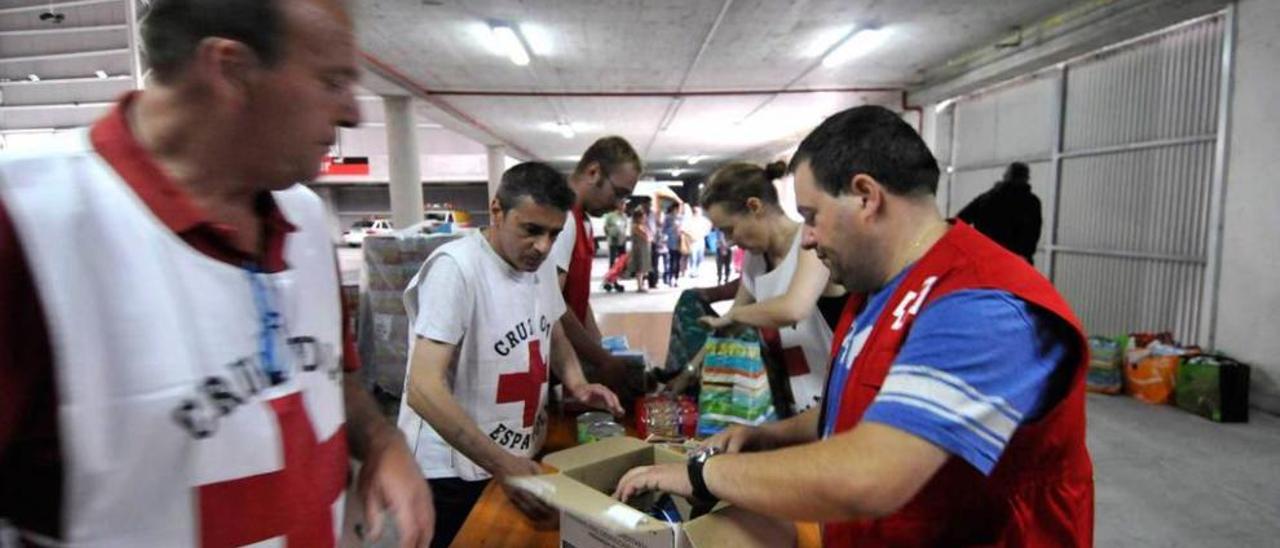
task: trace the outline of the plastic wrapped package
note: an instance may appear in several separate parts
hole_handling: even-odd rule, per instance
[[[399,397],[402,393],[409,352],[409,322],[403,302],[403,294],[409,282],[434,250],[444,244],[459,238],[462,234],[399,234],[367,237],[363,243],[364,263],[360,284],[359,311],[357,325],[357,342],[362,364],[362,378],[367,386],[376,387],[384,393]]]

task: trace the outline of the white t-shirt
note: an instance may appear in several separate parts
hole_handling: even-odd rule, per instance
[[[552,262],[561,272],[568,272],[577,238],[577,230],[584,230],[588,235],[592,235],[592,229],[589,216],[584,214],[581,226],[574,222],[575,216],[571,211],[566,216],[564,227],[554,243],[547,262]]]
[[[458,347],[446,378],[454,398],[485,435],[516,456],[531,457],[541,449],[546,430],[545,404],[552,328],[567,309],[558,287],[555,266],[548,259],[536,273],[522,272],[512,267],[495,252],[484,235],[478,232],[445,245],[432,254],[406,289],[405,302],[412,327],[411,337],[422,337]],[[454,448],[408,406],[406,398],[401,405],[398,421],[426,478],[458,478],[470,481],[488,479],[491,475]]]
[[[799,413],[821,402],[830,360],[830,350],[833,333],[815,305],[809,316],[794,326],[777,329],[790,375],[791,390],[795,403],[794,413]],[[771,271],[766,272],[766,261],[762,255],[747,252],[742,271],[742,285],[759,302],[785,294],[788,290],[796,272],[801,250],[802,230],[797,230],[790,249],[782,262]]]

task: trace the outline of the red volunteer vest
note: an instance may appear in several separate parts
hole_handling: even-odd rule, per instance
[[[1084,375],[1088,361],[1088,348],[1081,324],[1052,285],[1029,264],[958,220],[950,231],[914,266],[887,304],[855,362],[843,392],[841,406],[835,420],[835,432],[851,431],[874,399],[908,334],[916,314],[935,300],[954,291],[970,289],[1001,289],[1056,315],[1075,328],[1079,356],[1064,397],[1039,420],[1018,427],[991,475],[986,477],[962,459],[952,456],[918,494],[895,514],[878,519],[823,524],[824,546],[1088,546],[1092,545],[1094,497],[1092,463],[1085,444]],[[850,298],[833,338],[835,356],[866,296]]]
[[[581,205],[577,205],[571,210],[576,236],[563,293],[564,298],[568,307],[580,321],[585,322],[590,291],[592,263],[596,252],[594,238],[588,229],[591,225],[583,223],[586,219]]]

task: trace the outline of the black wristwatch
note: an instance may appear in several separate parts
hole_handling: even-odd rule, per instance
[[[710,458],[723,452],[719,447],[710,447],[690,455],[687,467],[689,479],[692,487],[692,495],[695,500],[708,503],[715,503],[720,500],[707,488],[703,473],[703,467]]]

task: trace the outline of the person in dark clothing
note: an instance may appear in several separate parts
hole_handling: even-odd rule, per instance
[[[1015,162],[1007,168],[1002,178],[993,187],[976,198],[962,209],[957,217],[1009,250],[1034,264],[1033,258],[1041,233],[1042,221],[1041,202],[1031,189],[1029,182],[1029,168],[1025,163]]]

